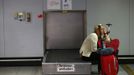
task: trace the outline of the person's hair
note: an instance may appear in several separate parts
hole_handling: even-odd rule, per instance
[[[96,34],[96,30],[98,30],[100,28],[104,28],[105,29],[104,25],[100,24],[96,25],[95,24],[94,31]]]
[[[108,30],[108,26],[107,25],[99,24],[97,25],[95,25],[94,30],[95,34],[96,32],[96,30],[100,28],[99,27],[104,29],[104,32],[105,30],[107,34]]]

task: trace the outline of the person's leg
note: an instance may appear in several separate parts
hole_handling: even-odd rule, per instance
[[[88,57],[82,56],[82,60],[85,61],[90,61],[92,60]]]
[[[96,52],[92,52],[90,60],[91,58],[92,62],[97,61],[98,67],[98,73],[100,73],[101,69],[100,58],[100,54],[99,54]]]
[[[100,59],[100,55],[98,53],[98,73],[100,73],[101,69],[101,64]]]
[[[99,61],[97,60],[98,58],[96,57],[98,57],[96,52],[92,52],[90,56],[91,57],[88,57],[82,56],[82,60],[87,61],[94,63],[94,61],[97,61],[95,60]],[[96,59],[96,58],[97,58],[97,59]]]
[[[88,57],[82,56],[82,60],[91,62],[92,63],[96,61],[97,61],[98,67],[98,73],[100,73],[101,69],[100,59],[100,55],[98,53],[94,52],[92,52],[90,56],[91,57]]]

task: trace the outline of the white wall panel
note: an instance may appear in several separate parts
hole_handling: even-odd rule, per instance
[[[94,25],[96,24],[100,24],[100,23],[104,24],[108,23],[112,23],[114,25],[111,28],[111,36],[112,38],[116,38],[120,39],[120,46],[119,50],[120,50],[119,54],[122,55],[129,55],[130,53],[130,45],[129,47],[130,43],[130,30],[129,26],[130,28],[129,19],[130,19],[129,14],[129,0],[87,0],[87,26],[88,24],[87,32],[88,34],[92,32],[93,32]]]
[[[134,55],[134,1],[132,0],[130,0],[130,46],[131,50],[130,48],[130,54],[133,55]]]
[[[43,18],[38,18],[39,15],[42,14],[43,10],[43,0],[4,0],[4,14],[5,30],[5,56],[8,57],[38,57],[43,56]],[[19,21],[14,19],[15,15],[16,12],[27,12],[31,13],[31,22],[22,21],[22,22]]]
[[[3,57],[4,55],[4,34],[3,27],[4,29],[3,20],[3,0],[0,0],[0,57]]]

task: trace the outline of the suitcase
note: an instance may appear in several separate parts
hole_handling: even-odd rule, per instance
[[[101,75],[117,75],[118,74],[119,66],[118,61],[116,55],[116,54],[118,51],[119,43],[120,43],[118,39],[112,39],[110,43],[111,44],[104,43],[106,44],[102,43],[102,40],[99,40],[98,43],[98,47],[103,49],[103,48],[102,44],[106,46],[106,48],[113,48],[114,50],[114,52],[112,54],[108,55],[101,55],[100,57],[100,61],[101,67],[100,65],[101,69]]]
[[[119,46],[120,43],[118,39],[112,39],[110,43],[110,44],[105,43],[106,48],[113,48],[114,50],[113,54],[115,54],[119,49],[118,50]],[[98,44],[97,42],[98,46],[98,48],[102,48],[102,43],[101,45],[102,40],[98,40]]]
[[[119,66],[117,58],[113,55],[109,55],[105,56],[101,56],[100,58],[101,68],[101,75],[117,75],[118,73]]]

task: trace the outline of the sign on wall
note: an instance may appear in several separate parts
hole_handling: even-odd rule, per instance
[[[49,10],[53,9],[51,10],[55,9],[53,10],[57,9],[59,10],[60,8],[61,10],[61,0],[47,0],[47,9],[51,9]]]
[[[72,0],[62,0],[62,9],[65,10],[72,10]]]

